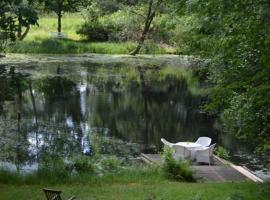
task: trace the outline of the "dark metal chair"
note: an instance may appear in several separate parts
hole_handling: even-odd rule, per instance
[[[62,191],[49,189],[44,188],[43,190],[47,199],[48,200],[62,200],[61,196],[59,195],[63,192]],[[69,200],[73,200],[77,199],[73,196],[68,199]]]

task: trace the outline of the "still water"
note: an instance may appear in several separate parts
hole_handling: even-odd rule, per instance
[[[246,165],[262,177],[267,177],[267,164],[269,160],[262,162],[256,157],[251,154],[250,149],[231,136],[223,133],[217,119],[208,115],[202,111],[201,107],[206,98],[203,94],[203,88],[200,89],[185,67],[178,66],[167,61],[159,62],[157,57],[154,64],[151,60],[137,60],[133,63],[120,60],[112,62],[101,63],[88,61],[80,62],[67,61],[41,62],[37,61],[28,63],[4,64],[0,67],[0,161],[10,162],[30,168],[38,162],[42,157],[58,155],[67,158],[81,154],[91,155],[98,144],[101,148],[101,153],[127,157],[136,157],[142,152],[160,152],[162,145],[159,139],[163,137],[172,142],[185,141],[194,141],[200,136],[207,136],[212,138],[214,142],[227,148],[232,155],[231,159],[238,164]]]

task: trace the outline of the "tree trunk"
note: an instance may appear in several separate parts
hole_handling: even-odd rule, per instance
[[[22,16],[20,13],[18,16],[18,27],[17,36],[20,40],[22,33]]]
[[[155,11],[152,11],[153,1],[154,0],[149,0],[148,6],[148,10],[147,15],[144,26],[144,29],[140,38],[139,41],[138,46],[129,54],[135,56],[137,54],[138,54],[144,43],[146,37],[150,29],[151,24],[155,16]]]
[[[30,29],[30,25],[28,24],[24,33],[20,35],[22,36],[19,37],[19,39],[21,42],[27,35]]]
[[[62,29],[61,19],[62,17],[61,9],[60,8],[57,14],[58,16],[58,32],[61,33]]]
[[[63,6],[61,1],[58,1],[58,3],[56,13],[58,17],[58,33],[61,33],[62,29],[62,22],[61,24],[62,16],[62,6]]]

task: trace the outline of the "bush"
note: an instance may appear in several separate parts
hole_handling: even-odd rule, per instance
[[[136,40],[140,37],[141,31],[141,23],[138,23],[139,20],[138,17],[131,15],[126,11],[119,11],[112,14],[101,16],[95,17],[97,18],[91,17],[87,17],[89,18],[77,31],[78,34],[85,36],[87,40],[92,41],[125,41]]]
[[[219,157],[225,159],[229,159],[230,155],[229,157],[229,153],[224,147],[220,146],[217,146],[219,147],[215,148],[214,153]]]
[[[77,34],[79,34],[85,36],[88,41],[108,41],[110,32],[109,28],[104,26],[98,22],[86,22],[79,28],[81,29],[77,30]]]
[[[28,179],[30,182],[35,181],[34,179],[51,183],[57,183],[60,181],[64,182],[69,180],[70,179],[72,170],[72,166],[64,162],[62,159],[58,158],[52,158],[54,159],[49,158],[45,160],[40,164],[39,165],[37,171],[36,171],[29,175],[29,177],[31,176],[35,177],[32,179],[30,178]]]
[[[164,152],[164,157],[165,161],[163,166],[163,170],[165,175],[168,179],[180,181],[184,181],[191,182],[195,181],[194,177],[193,176],[193,172],[190,167],[189,162],[185,160],[176,160],[174,159],[172,154],[171,149],[165,147]]]
[[[121,162],[116,156],[110,156],[108,157],[103,160],[102,161],[102,165],[104,172],[114,173],[119,171],[120,170]]]
[[[99,17],[99,21],[103,26],[108,27],[110,27],[110,31],[109,40],[112,41],[137,41],[139,38],[141,34],[142,21],[139,17],[135,15],[131,15],[130,12],[121,10],[110,15],[106,15],[100,18]]]
[[[94,172],[94,167],[89,157],[85,156],[82,156],[82,157],[76,160],[75,159],[74,165],[74,169],[80,174],[84,173],[93,174]]]

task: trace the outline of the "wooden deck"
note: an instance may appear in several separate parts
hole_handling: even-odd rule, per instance
[[[195,172],[195,176],[199,181],[212,182],[234,182],[245,181],[250,180],[256,182],[263,182],[262,180],[244,168],[240,166],[233,165],[232,163],[225,161],[220,158],[216,156],[214,156],[213,163],[212,165],[200,165],[196,164],[192,165],[192,168]],[[146,162],[146,163],[151,164],[161,165],[163,162],[162,157],[158,154],[141,154],[141,159]]]

